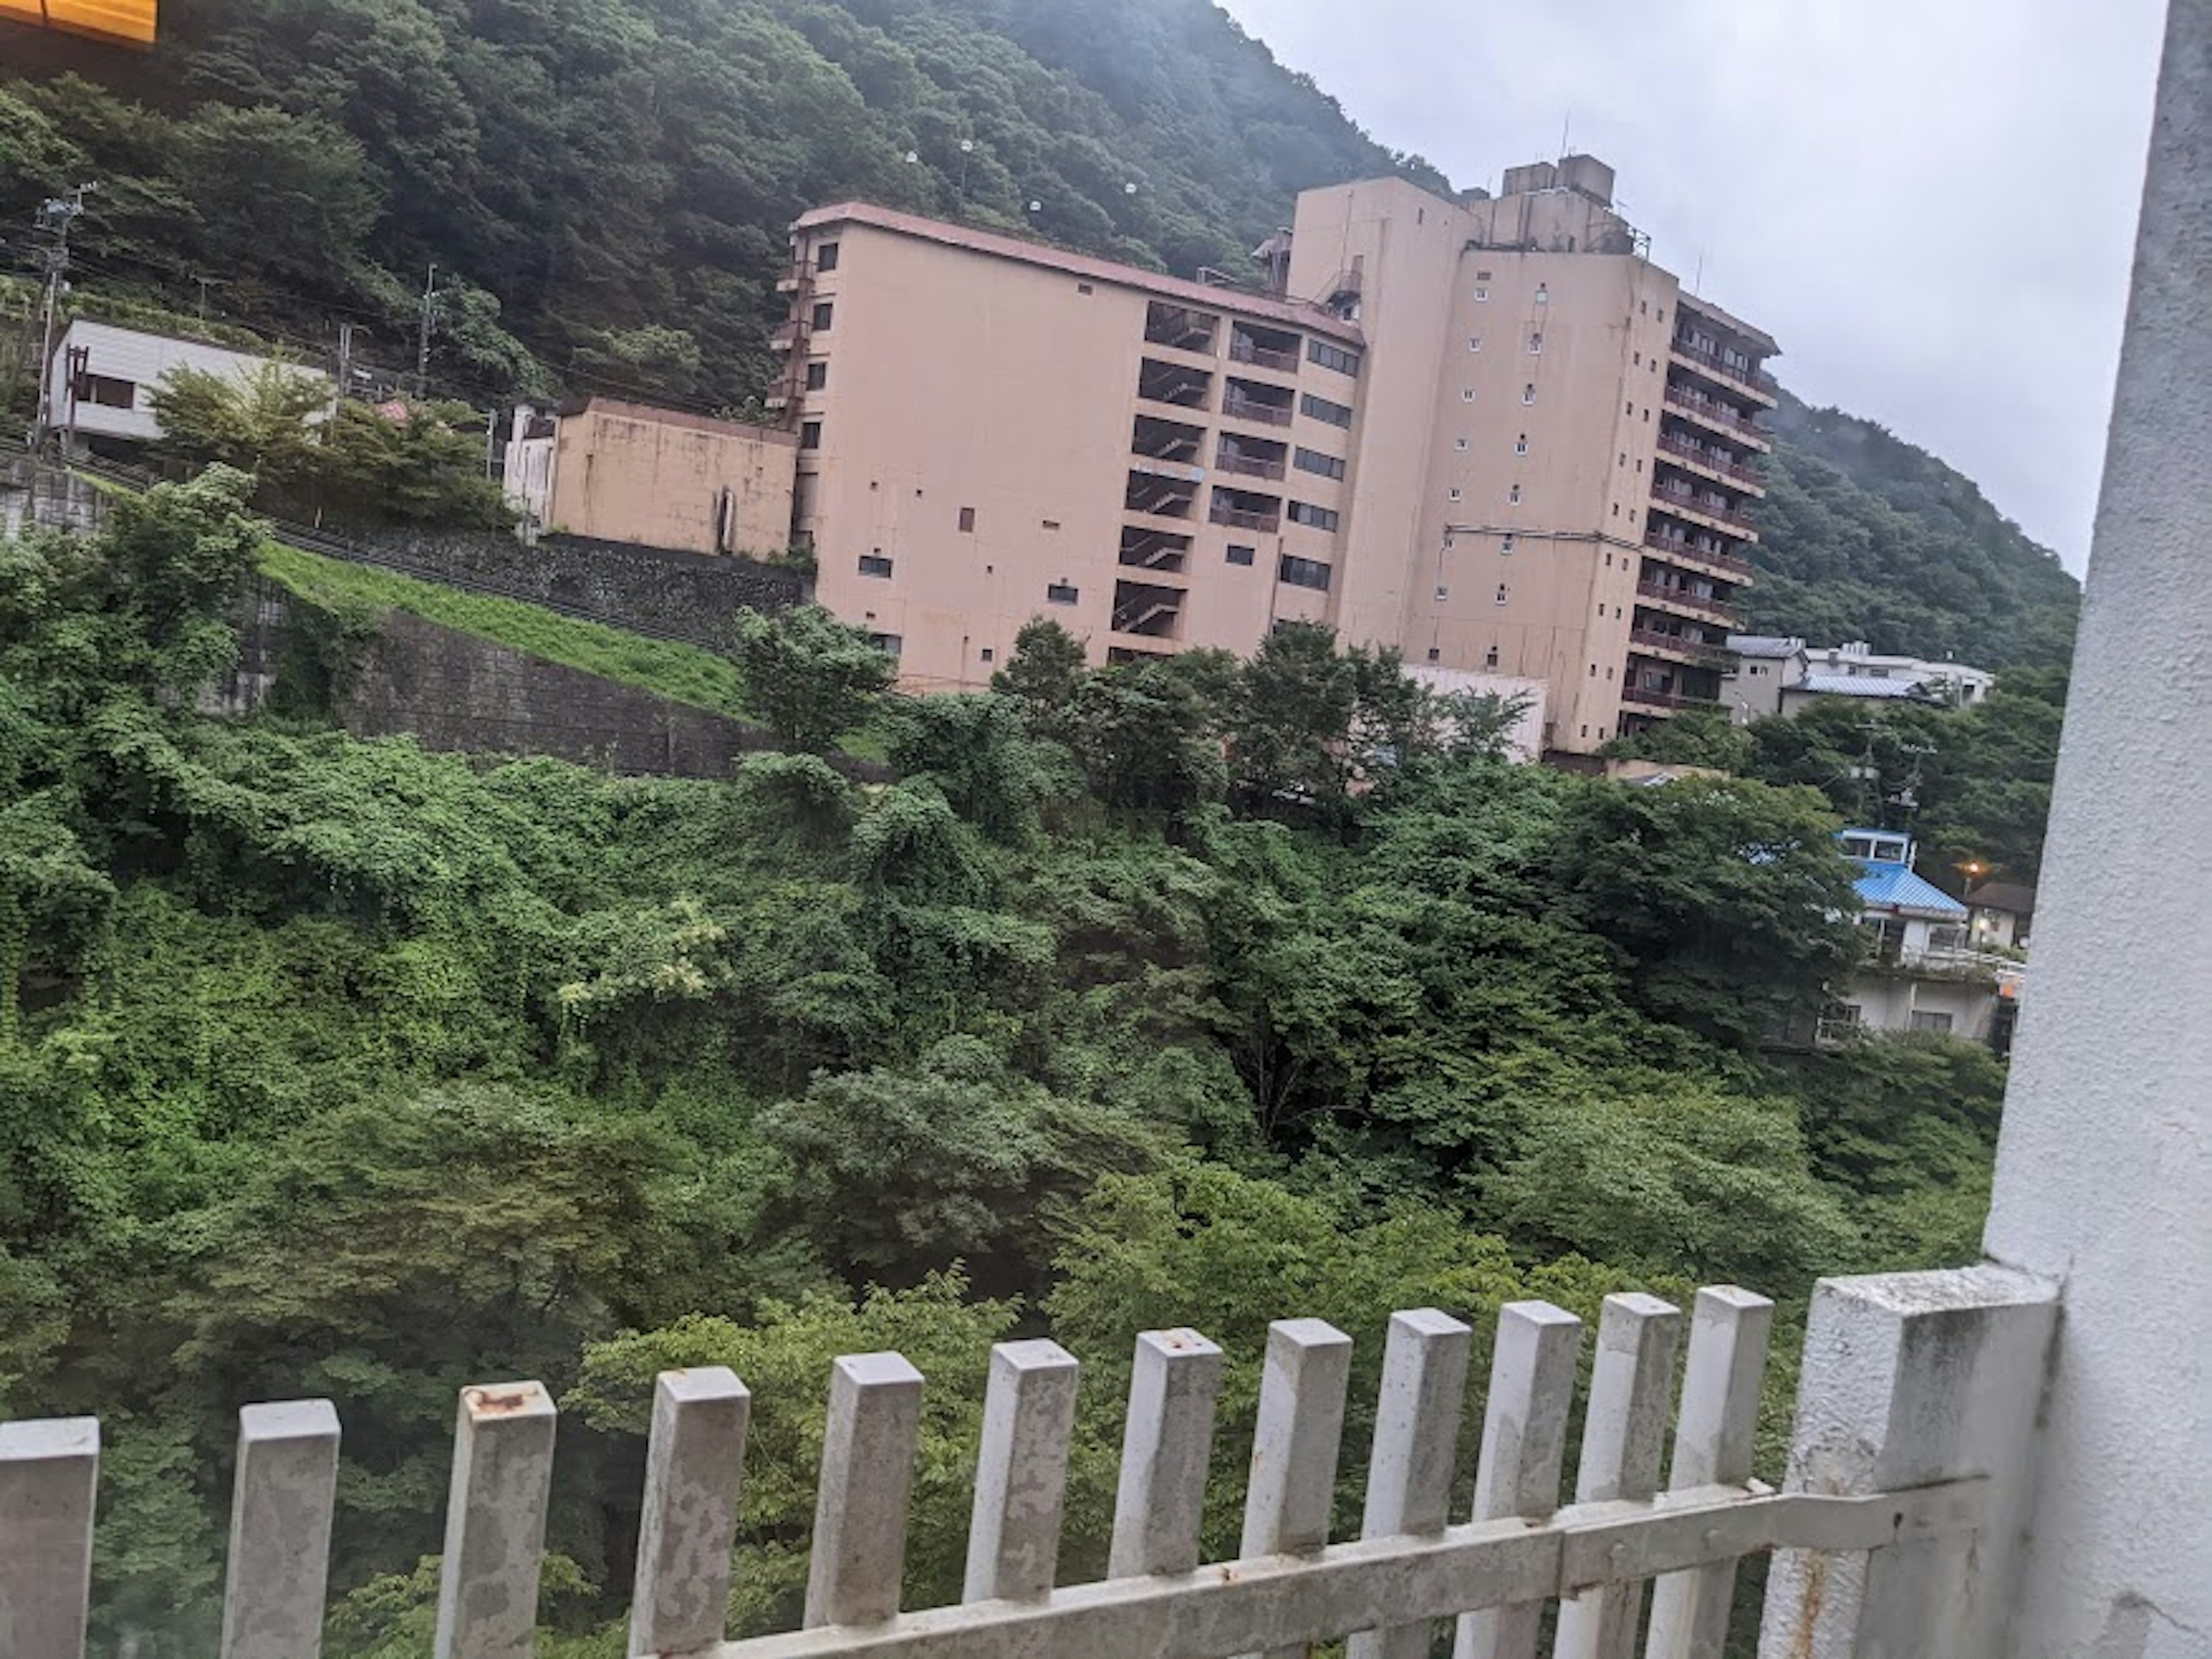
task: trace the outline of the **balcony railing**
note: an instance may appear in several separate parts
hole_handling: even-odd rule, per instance
[[[1698,661],[1719,665],[1731,662],[1735,654],[1723,647],[1647,629],[1632,628],[1630,636],[1632,644],[1647,650],[1673,652],[1691,657]]]
[[[1224,472],[1253,476],[1279,481],[1285,476],[1285,465],[1281,459],[1270,459],[1236,452],[1224,447],[1216,454],[1216,470]]]
[[[1718,400],[1693,394],[1670,382],[1664,392],[1665,403],[1707,424],[1741,434],[1765,447],[1771,444],[1771,435],[1751,421],[1738,415]]]
[[[1670,349],[1675,355],[1690,360],[1705,371],[1751,388],[1771,399],[1778,395],[1778,383],[1771,374],[1759,368],[1729,363],[1719,351],[1699,347],[1678,336],[1670,341]]]
[[[1212,505],[1209,517],[1212,523],[1267,533],[1274,533],[1279,527],[1279,513],[1257,511],[1236,507],[1217,501]]]
[[[1261,345],[1243,335],[1232,335],[1229,355],[1233,361],[1279,371],[1295,374],[1299,365],[1299,355],[1295,349],[1285,350]]]
[[[1747,487],[1763,489],[1764,479],[1757,471],[1739,462],[1723,459],[1709,450],[1701,449],[1684,440],[1663,431],[1657,441],[1657,448],[1664,454],[1722,474]]]
[[[1621,696],[1623,701],[1645,706],[1671,709],[1708,710],[1719,708],[1722,705],[1717,698],[1695,696],[1630,684],[1622,686]]]
[[[1651,492],[1655,504],[1662,509],[1694,513],[1748,535],[1757,534],[1750,519],[1725,499],[1655,480]]]
[[[1753,575],[1753,568],[1747,561],[1729,554],[1704,549],[1687,540],[1669,538],[1655,530],[1647,530],[1644,538],[1644,546],[1680,562],[1698,563],[1725,571],[1739,580],[1747,580]]]
[[[1557,1621],[1559,1654],[1641,1653],[1680,1659],[1718,1654],[1741,1559],[1771,1553],[1761,1656],[1872,1651],[1966,1655],[2014,1532],[2038,1393],[1992,1382],[1993,1368],[2039,1376],[2057,1322],[2057,1293],[2022,1275],[1984,1269],[1822,1280],[1811,1296],[1787,1481],[1780,1492],[1752,1479],[1775,1304],[1733,1285],[1698,1291],[1690,1313],[1644,1293],[1607,1297],[1598,1322],[1571,1504],[1561,1507],[1585,1324],[1548,1302],[1508,1302],[1494,1321],[1472,1516],[1452,1522],[1450,1472],[1474,1456],[1462,1443],[1475,1330],[1435,1308],[1388,1317],[1360,1540],[1331,1543],[1355,1339],[1318,1318],[1272,1322],[1261,1353],[1240,1356],[1261,1380],[1249,1427],[1255,1449],[1243,1495],[1243,1559],[1205,1565],[1200,1532],[1225,1353],[1188,1328],[1136,1335],[1105,1578],[1063,1586],[1058,1570],[1082,1363],[1048,1339],[995,1346],[987,1367],[961,1605],[901,1611],[924,1389],[942,1390],[896,1352],[837,1357],[830,1365],[802,1632],[725,1639],[754,1395],[731,1369],[705,1364],[657,1376],[650,1407],[626,1651],[717,1659],[988,1659],[1044,1652],[1103,1659],[1206,1659],[1291,1651],[1376,1631],[1375,1653],[1425,1652],[1432,1620],[1455,1620],[1462,1654],[1532,1654],[1538,1623]],[[559,1408],[542,1382],[520,1381],[460,1389],[440,1572],[439,1653],[509,1656],[530,1652],[556,1470]],[[331,1401],[254,1404],[240,1413],[223,1623],[254,1656],[314,1652],[323,1626],[340,1480],[340,1416]],[[82,1659],[94,1558],[101,1424],[93,1417],[10,1423],[0,1431],[0,1604],[8,1609],[11,1659]],[[803,1420],[802,1402],[780,1396],[765,1407]],[[950,1540],[920,1540],[934,1560]]]
[[[1732,601],[1718,597],[1701,598],[1680,589],[1668,587],[1655,581],[1639,581],[1636,589],[1638,595],[1654,603],[1729,626],[1733,626],[1735,619]]]
[[[1221,409],[1222,416],[1281,427],[1291,426],[1293,417],[1291,405],[1269,404],[1230,392],[1224,395]]]

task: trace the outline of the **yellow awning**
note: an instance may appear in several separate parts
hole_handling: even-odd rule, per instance
[[[151,46],[156,38],[157,0],[0,0],[0,21],[21,21],[137,46]]]

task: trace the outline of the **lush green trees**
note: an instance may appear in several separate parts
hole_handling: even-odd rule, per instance
[[[750,707],[787,748],[810,753],[823,752],[860,724],[873,707],[873,699],[896,679],[896,661],[862,635],[818,607],[803,606],[772,615],[749,612],[741,619],[738,656],[745,674]]]
[[[1851,933],[1819,797],[1741,780],[1633,789],[1496,760],[1388,680],[1389,664],[1304,634],[1253,665],[1216,658],[1091,669],[1033,635],[1026,696],[976,695],[879,711],[898,781],[857,787],[811,753],[753,756],[726,783],[620,780],[546,760],[492,765],[283,720],[203,718],[191,694],[229,659],[228,610],[258,539],[241,475],[222,471],[123,503],[105,537],[0,548],[0,1413],[100,1412],[108,1424],[98,1615],[106,1644],[179,1659],[204,1648],[219,1581],[224,1452],[240,1399],[327,1393],[346,1420],[333,1659],[396,1659],[421,1647],[455,1386],[536,1376],[570,1408],[555,1499],[547,1653],[599,1659],[617,1647],[651,1372],[665,1364],[733,1363],[757,1394],[737,1618],[749,1630],[788,1619],[803,1569],[826,1364],[836,1352],[898,1346],[930,1375],[910,1597],[954,1592],[984,1361],[999,1334],[1049,1330],[1087,1366],[1069,1516],[1068,1571],[1100,1570],[1130,1343],[1141,1326],[1197,1323],[1231,1355],[1209,1536],[1228,1547],[1266,1322],[1295,1313],[1333,1318],[1359,1340],[1352,1435],[1364,1431],[1382,1320],[1394,1305],[1440,1305],[1487,1328],[1501,1299],[1540,1294],[1589,1313],[1607,1289],[1735,1276],[1796,1302],[1817,1271],[1944,1259],[1968,1249],[1995,1124],[1997,1063],[1945,1040],[1871,1044],[1776,1066],[1745,1042],[1760,1011],[1788,992],[1814,996]],[[816,660],[788,653],[789,737],[812,741],[873,696],[834,672],[820,702],[803,692]],[[884,658],[841,630],[821,654],[881,683]]]

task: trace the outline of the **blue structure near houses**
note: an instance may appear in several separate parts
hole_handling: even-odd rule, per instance
[[[1864,872],[1854,885],[1862,907],[1861,923],[1875,938],[1865,964],[1850,983],[1838,988],[1836,1000],[1821,1022],[1822,1036],[1838,1036],[1850,1029],[1946,1034],[2005,1046],[2021,981],[2017,969],[1972,949],[1966,932],[1969,908],[1914,872],[1912,839],[1903,832],[1854,826],[1838,832],[1838,845]]]
[[[1837,836],[1844,853],[1860,863],[1866,872],[1854,885],[1863,906],[1869,911],[1931,921],[1965,923],[1969,915],[1968,908],[1916,873],[1911,867],[1914,843],[1902,832],[1847,827]]]

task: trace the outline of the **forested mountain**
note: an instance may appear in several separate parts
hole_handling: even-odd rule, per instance
[[[1787,394],[1771,420],[1778,439],[1767,470],[1768,496],[1757,514],[1763,541],[1753,555],[1760,574],[1744,606],[1747,631],[1800,635],[1820,645],[1864,640],[1879,650],[1957,659],[1985,667],[2063,667],[2070,656],[2080,595],[2079,581],[1989,501],[1974,483],[1937,459],[1875,423],[1832,408],[1814,409]]]
[[[773,290],[790,219],[813,204],[852,196],[1036,234],[1103,254],[1188,274],[1203,264],[1249,274],[1249,250],[1284,220],[1299,188],[1393,170],[1444,189],[1432,167],[1378,146],[1308,78],[1289,72],[1206,0],[169,0],[161,47],[144,59],[19,31],[0,39],[0,223],[17,227],[40,195],[88,178],[100,181],[79,233],[82,276],[101,295],[245,321],[326,359],[339,318],[362,322],[369,360],[411,367],[416,298],[434,263],[444,293],[433,368],[447,390],[480,398],[556,386],[601,387],[710,407],[742,406],[771,372],[766,336],[784,309]],[[1868,422],[1791,404],[1783,410],[1754,626],[2002,665],[2060,660],[2072,633],[2073,582],[1954,471]]]

